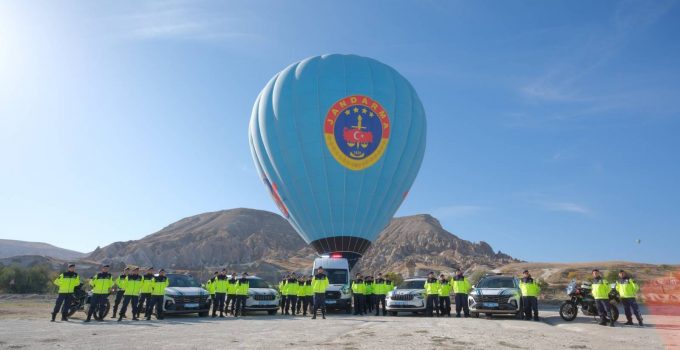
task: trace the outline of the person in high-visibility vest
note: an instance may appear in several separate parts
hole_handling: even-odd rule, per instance
[[[248,296],[249,288],[248,272],[243,272],[237,283],[236,292],[237,299],[236,300],[236,305],[234,313],[235,318],[239,315],[244,316],[245,312],[246,303]]]
[[[447,317],[451,317],[451,305],[450,294],[453,287],[450,280],[448,280],[444,274],[440,274],[439,284],[440,284],[438,292],[439,300],[439,307],[441,316],[447,315]]]
[[[285,310],[285,315],[295,315],[295,306],[297,302],[297,294],[299,286],[295,273],[292,273],[288,279],[285,284],[285,290],[287,294],[286,298],[286,302],[284,312]]]
[[[425,292],[426,296],[426,316],[430,317],[434,316],[434,310],[438,318],[440,316],[438,307],[439,289],[440,284],[433,272],[429,272],[428,277],[424,285]]]
[[[312,313],[314,298],[315,293],[314,292],[312,283],[313,281],[314,275],[310,275],[305,282],[304,291],[303,315],[303,316],[307,316],[307,312]]]
[[[149,267],[146,272],[142,277],[142,284],[140,293],[139,304],[138,304],[136,317],[139,317],[143,310],[145,314],[148,313],[148,307],[150,304],[151,296],[153,288],[154,271],[154,267]]]
[[[327,276],[324,272],[323,267],[319,266],[317,269],[317,272],[312,279],[312,289],[314,293],[314,305],[312,313],[312,319],[316,319],[317,310],[321,309],[322,318],[325,319],[326,310],[325,301],[325,296],[326,290],[329,285],[329,280]]]
[[[469,317],[470,315],[468,301],[468,294],[470,289],[470,285],[467,279],[463,274],[463,273],[460,269],[456,269],[454,277],[451,280],[452,287],[453,289],[455,306],[456,310],[456,317],[460,319],[462,310],[464,313],[464,317]]]
[[[365,288],[365,304],[364,313],[368,314],[372,312],[373,310],[374,297],[373,282],[374,282],[373,277],[369,275],[370,276],[364,276]]]
[[[125,292],[125,287],[124,283],[130,271],[130,267],[126,266],[122,273],[117,277],[115,281],[116,289],[115,302],[114,300],[113,312],[111,318],[117,318],[117,311],[122,300],[123,300]]]
[[[89,283],[92,289],[92,294],[86,320],[83,322],[90,322],[91,318],[95,311],[98,311],[99,321],[103,320],[106,302],[110,291],[114,283],[112,275],[109,272],[109,265],[103,265],[100,272],[91,279],[90,279]]]
[[[373,290],[375,301],[375,316],[379,316],[381,305],[382,307],[382,313],[384,317],[386,314],[386,295],[389,291],[388,290],[388,280],[383,278],[382,273],[378,273],[376,278],[373,284]]]
[[[598,269],[594,269],[592,272],[593,279],[591,285],[593,298],[595,299],[596,304],[600,318],[600,325],[607,325],[608,322],[611,327],[614,327],[615,323],[612,315],[611,306],[609,299],[609,294],[611,290],[611,287],[608,281],[602,277]]]
[[[210,279],[205,282],[205,289],[208,291],[212,306],[216,304],[215,295],[215,289],[213,283],[213,282],[217,277],[219,273],[218,271],[215,271],[213,275]]]
[[[163,313],[163,304],[164,300],[165,290],[169,285],[169,281],[166,275],[164,269],[159,269],[159,275],[154,277],[152,281],[152,293],[149,305],[147,308],[146,319],[150,320],[155,305],[156,308],[156,319],[161,320],[164,318]]]
[[[287,281],[290,276],[289,274],[285,274],[281,280],[278,285],[279,289],[280,299],[280,308],[282,313],[284,312],[286,301],[287,303],[287,287],[286,283]]]
[[[139,273],[139,267],[134,267],[131,274],[127,275],[124,282],[125,288],[124,298],[122,304],[118,320],[118,322],[121,322],[126,312],[127,308],[130,303],[132,310],[133,320],[135,321],[140,320],[137,318],[138,310],[138,303],[142,285],[142,281],[143,277]]]
[[[619,278],[616,283],[616,289],[619,294],[621,301],[623,305],[627,321],[624,325],[633,325],[632,318],[633,312],[636,317],[639,326],[643,327],[643,322],[636,299],[636,295],[639,290],[639,285],[631,278],[628,275],[624,270],[619,270]]]
[[[360,273],[356,273],[354,281],[353,279],[351,287],[354,301],[354,315],[364,315],[365,288],[365,284],[362,276]]]
[[[237,289],[238,281],[236,272],[232,272],[227,282],[228,283],[227,288],[227,297],[225,307],[225,313],[229,314],[234,315],[235,308],[237,297],[236,293]]]
[[[533,279],[528,270],[524,270],[522,279],[520,279],[519,285],[521,293],[522,301],[524,308],[524,320],[532,320],[532,312],[534,321],[539,321],[538,304],[537,297],[539,296],[541,289],[537,282]]]
[[[58,288],[58,294],[52,314],[51,321],[54,322],[57,314],[61,310],[62,315],[61,320],[64,321],[68,321],[68,312],[73,300],[74,289],[81,284],[79,275],[75,271],[75,264],[69,264],[67,270],[59,275],[53,282]]]
[[[301,275],[298,279],[298,290],[296,295],[297,297],[297,301],[296,305],[294,309],[294,314],[301,314],[304,302],[305,296],[305,291],[306,277],[305,275]]]
[[[215,291],[215,302],[212,309],[212,318],[217,317],[216,311],[219,310],[219,317],[224,317],[224,305],[228,289],[228,279],[226,273],[226,269],[222,269],[215,279],[213,279],[212,285]]]

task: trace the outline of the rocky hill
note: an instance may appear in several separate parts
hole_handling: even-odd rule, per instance
[[[307,246],[285,219],[276,214],[264,211],[242,208],[201,214],[183,219],[139,240],[115,243],[95,250],[85,260],[110,263],[116,267],[131,264],[189,270],[207,275],[209,270],[224,267],[238,271],[245,269],[274,278],[284,270],[308,271],[315,256],[314,250]],[[473,243],[461,239],[443,229],[436,219],[427,214],[395,219],[383,232],[355,269],[359,271],[393,271],[411,274],[428,269],[448,271],[457,266],[467,268],[482,265],[491,269],[515,260],[503,253],[496,253],[485,242]]]
[[[0,258],[6,258],[25,255],[29,255],[42,256],[65,260],[77,259],[85,256],[87,254],[71,250],[60,248],[46,243],[38,242],[32,242],[4,239],[0,239]]]

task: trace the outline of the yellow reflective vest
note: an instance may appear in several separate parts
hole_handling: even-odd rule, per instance
[[[439,284],[440,284],[438,292],[439,297],[449,297],[453,288],[453,286],[450,280],[440,280]]]
[[[312,280],[307,280],[303,288],[304,290],[304,296],[313,296],[314,294],[313,286],[312,284]]]
[[[165,295],[165,290],[169,285],[169,279],[165,276],[155,276],[152,282],[152,295],[156,296],[160,296]]]
[[[454,295],[455,294],[468,294],[468,293],[470,289],[470,284],[465,276],[454,276],[451,281],[453,288]]]
[[[534,279],[530,277],[526,278],[522,278],[519,283],[520,290],[522,296],[535,297],[539,295],[541,290],[540,287]]]
[[[329,281],[327,275],[326,275],[322,273],[318,273],[313,277],[311,285],[313,293],[325,293],[329,285]]]
[[[298,281],[298,286],[297,297],[304,297],[305,295],[305,281]]]
[[[434,278],[430,279],[429,279],[425,282],[424,287],[426,295],[437,295],[439,294],[439,290],[440,284],[438,280]]]
[[[227,277],[223,275],[221,276],[218,275],[213,281],[211,285],[212,285],[215,293],[222,293],[226,294],[228,291],[228,287],[229,281]]]
[[[210,295],[214,295],[215,293],[215,287],[214,282],[213,284],[215,278],[210,278],[205,284],[205,288],[209,293]]]
[[[53,282],[54,284],[58,286],[58,293],[63,294],[73,293],[76,286],[80,285],[80,278],[78,274],[74,272],[66,271],[58,276]]]
[[[92,288],[93,294],[104,294],[108,295],[110,290],[114,284],[112,275],[109,273],[101,272],[91,278],[89,283]]]
[[[619,294],[620,298],[635,298],[637,293],[639,289],[639,285],[631,278],[621,279],[617,280],[616,285],[616,289]]]
[[[237,284],[235,294],[241,296],[246,296],[248,295],[249,287],[249,282],[247,278],[242,278],[237,281]]]
[[[116,285],[118,290],[123,291],[125,290],[125,280],[127,277],[127,275],[126,274],[122,274],[118,276],[115,282],[115,286]]]
[[[593,298],[597,300],[609,299],[609,295],[611,288],[608,281],[602,278],[598,278],[593,280],[592,285],[592,290]]]
[[[235,295],[237,290],[238,282],[238,280],[234,278],[232,278],[228,280],[227,290],[227,294],[231,295]]]
[[[358,294],[362,295],[365,294],[366,288],[364,281],[361,279],[358,280],[354,281],[353,280],[351,288],[353,293],[354,294]]]
[[[287,280],[285,284],[284,289],[285,290],[284,295],[292,296],[296,296],[298,291],[299,286],[298,283],[297,279],[293,278],[291,278]]]
[[[151,294],[153,290],[153,283],[154,275],[149,273],[148,273],[142,276],[142,282],[141,293],[144,294]]]
[[[124,283],[126,287],[124,295],[127,296],[139,296],[142,286],[142,276],[138,274],[132,274],[127,276]]]

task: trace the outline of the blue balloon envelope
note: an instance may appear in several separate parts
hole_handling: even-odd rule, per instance
[[[386,226],[408,193],[422,163],[426,142],[426,120],[423,106],[411,84],[394,69],[373,59],[352,55],[333,54],[309,58],[293,64],[274,76],[259,94],[253,107],[249,130],[249,144],[258,172],[280,210],[305,241],[310,244],[321,254],[339,252],[353,261],[360,257]]]

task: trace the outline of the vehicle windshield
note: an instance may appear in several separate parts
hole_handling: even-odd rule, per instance
[[[484,278],[480,280],[476,287],[479,288],[515,288],[514,278]]]
[[[398,289],[424,289],[425,280],[412,280],[408,281],[405,281],[396,288]]]
[[[347,284],[348,278],[348,271],[344,269],[324,269],[324,273],[328,276],[329,282],[329,284]]]
[[[253,278],[255,279],[249,279],[249,288],[270,288],[269,284],[263,280],[258,278]]]
[[[200,284],[193,279],[192,277],[185,275],[168,275],[169,283],[169,287],[200,287]]]

